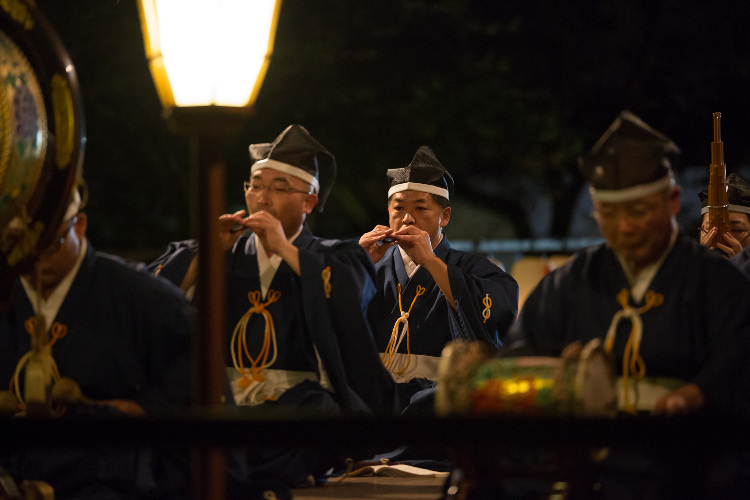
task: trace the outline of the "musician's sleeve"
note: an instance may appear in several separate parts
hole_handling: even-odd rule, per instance
[[[330,247],[324,245],[316,250],[300,249],[300,264],[303,282],[304,306],[306,320],[327,373],[343,405],[350,410],[372,412],[378,414],[393,414],[398,412],[397,387],[380,360],[366,316],[366,309],[375,291],[373,266],[367,254],[356,242],[350,243],[339,242]]]
[[[449,258],[447,264],[449,279],[456,309],[450,308],[450,322],[451,334],[454,339],[482,340],[497,347],[502,346],[502,339],[516,318],[518,310],[518,284],[512,276],[484,257],[461,252],[456,258]]]

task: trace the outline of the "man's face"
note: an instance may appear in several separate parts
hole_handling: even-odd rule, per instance
[[[35,262],[31,271],[26,276],[34,286],[38,286],[37,281],[38,277],[44,295],[47,296],[54,290],[73,268],[80,253],[87,225],[87,219],[85,213],[79,213],[74,217],[65,221],[61,226],[55,238],[48,248],[43,251]]]
[[[397,232],[402,226],[414,225],[429,234],[433,247],[437,244],[443,228],[449,223],[451,208],[447,207],[442,210],[431,194],[418,191],[401,191],[392,196],[388,206],[390,228]]]
[[[734,238],[738,240],[743,248],[747,247],[750,243],[750,219],[747,214],[740,212],[728,211],[728,216],[730,232]],[[709,214],[705,213],[702,217],[701,224],[701,233],[708,233],[711,228],[709,225],[708,220]]]
[[[304,221],[307,214],[311,212],[318,200],[317,195],[310,194],[311,186],[295,176],[272,169],[259,169],[252,173],[249,183],[251,188],[245,190],[245,200],[249,215],[263,210],[277,218],[281,223],[287,238],[296,233]]]
[[[672,229],[672,218],[678,213],[680,204],[680,187],[674,187],[662,192],[646,196],[632,201],[613,203],[593,202],[595,218],[608,245],[630,265],[632,272],[637,273],[646,266],[658,260],[668,246]]]

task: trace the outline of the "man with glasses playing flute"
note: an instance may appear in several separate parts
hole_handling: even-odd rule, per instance
[[[253,163],[243,187],[247,209],[220,216],[221,237],[227,252],[227,372],[232,400],[240,414],[274,416],[278,410],[289,417],[289,410],[315,417],[345,413],[395,413],[397,402],[395,386],[379,359],[364,313],[374,291],[372,263],[358,243],[314,237],[305,219],[315,209],[321,211],[336,177],[335,157],[300,125],[290,125],[271,143],[250,144],[249,151]],[[268,448],[254,447],[246,451],[248,479],[272,477],[294,487],[304,483],[309,475],[315,476],[343,462],[337,450],[311,450],[282,445]],[[149,266],[155,272],[172,280],[188,292],[195,284],[188,276],[197,247],[193,241],[172,244],[166,253]]]

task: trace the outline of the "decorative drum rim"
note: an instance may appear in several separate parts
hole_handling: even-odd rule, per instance
[[[56,236],[71,195],[80,179],[86,138],[82,106],[77,75],[69,56],[49,22],[33,3],[22,0],[4,0],[0,5],[0,74],[5,79],[0,85],[0,192],[0,293],[9,289],[17,276],[26,270],[36,257]]]

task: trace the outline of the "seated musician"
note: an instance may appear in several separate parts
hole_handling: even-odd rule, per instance
[[[723,241],[717,241],[718,229],[709,225],[709,217],[708,194],[706,190],[700,192],[699,197],[702,203],[701,214],[700,241],[702,245],[721,250],[730,258],[737,256],[742,250],[750,245],[750,187],[750,183],[733,173],[727,176],[727,190],[729,231],[723,235]]]
[[[321,211],[336,177],[335,157],[300,125],[290,125],[271,143],[250,144],[249,151],[253,163],[243,189],[247,210],[220,216],[221,236],[227,250],[227,372],[232,401],[241,415],[252,416],[334,416],[349,412],[391,414],[396,410],[396,387],[379,359],[363,312],[374,290],[372,263],[357,243],[314,237],[305,219],[315,209]],[[333,466],[344,463],[337,450],[310,450],[301,446],[255,447],[246,450],[248,479],[275,478],[292,487],[305,483],[309,475],[317,476]],[[189,275],[198,246],[193,241],[173,244],[151,267],[154,272],[179,284],[188,292],[195,285]]]
[[[671,140],[626,110],[618,117],[580,164],[590,185],[594,216],[606,243],[578,251],[569,262],[546,275],[530,295],[509,335],[509,345],[543,355],[558,356],[572,343],[600,337],[615,360],[615,371],[621,374],[619,402],[623,413],[674,415],[692,412],[734,412],[747,392],[743,370],[748,363],[750,348],[750,311],[746,306],[750,283],[725,257],[702,246],[676,223],[681,191],[673,178],[672,163],[679,150]],[[728,473],[718,453],[710,464],[699,462],[691,455],[641,447],[610,447],[608,456],[596,466],[587,494],[602,498],[731,498],[708,493],[733,487],[715,479]]]
[[[412,385],[412,393],[421,388],[430,387],[437,378],[437,368],[443,348],[450,340],[481,340],[497,347],[518,312],[518,285],[514,279],[486,257],[452,249],[444,230],[450,220],[451,208],[449,203],[454,191],[454,180],[428,146],[421,146],[408,166],[389,170],[388,212],[389,226],[378,225],[360,238],[360,245],[367,250],[375,265],[377,276],[377,292],[369,307],[368,316],[382,360],[396,381]]]
[[[107,415],[115,417],[153,415],[187,408],[189,401],[189,354],[190,334],[195,313],[177,288],[145,275],[141,266],[132,265],[115,256],[96,251],[86,236],[88,217],[82,210],[81,198],[76,188],[54,241],[38,255],[32,267],[16,281],[9,307],[0,313],[0,383],[12,389],[14,407],[6,410],[73,416]],[[26,450],[0,459],[0,463],[15,479],[40,479],[52,484],[56,497],[86,499],[152,497],[186,493],[189,486],[183,462],[167,460],[166,456],[137,453],[130,449],[84,448],[80,450]],[[41,358],[53,376],[51,403],[35,396],[45,393],[43,385],[35,390],[24,375],[31,369],[25,361],[37,334],[46,337],[47,354]],[[169,478],[160,475],[169,470]],[[156,466],[148,474],[150,464]],[[17,230],[22,231],[23,220]]]
[[[566,344],[601,337],[616,360],[617,371],[623,370],[621,405],[628,411],[640,410],[663,414],[674,414],[708,408],[731,408],[742,388],[735,379],[748,359],[750,336],[750,312],[744,305],[750,284],[724,257],[701,246],[678,226],[675,217],[680,208],[680,187],[674,183],[671,162],[678,149],[670,139],[651,128],[631,113],[623,111],[582,162],[583,172],[590,182],[595,218],[606,243],[579,251],[569,262],[547,275],[533,291],[510,334],[510,345],[524,345],[546,355],[559,355]]]

